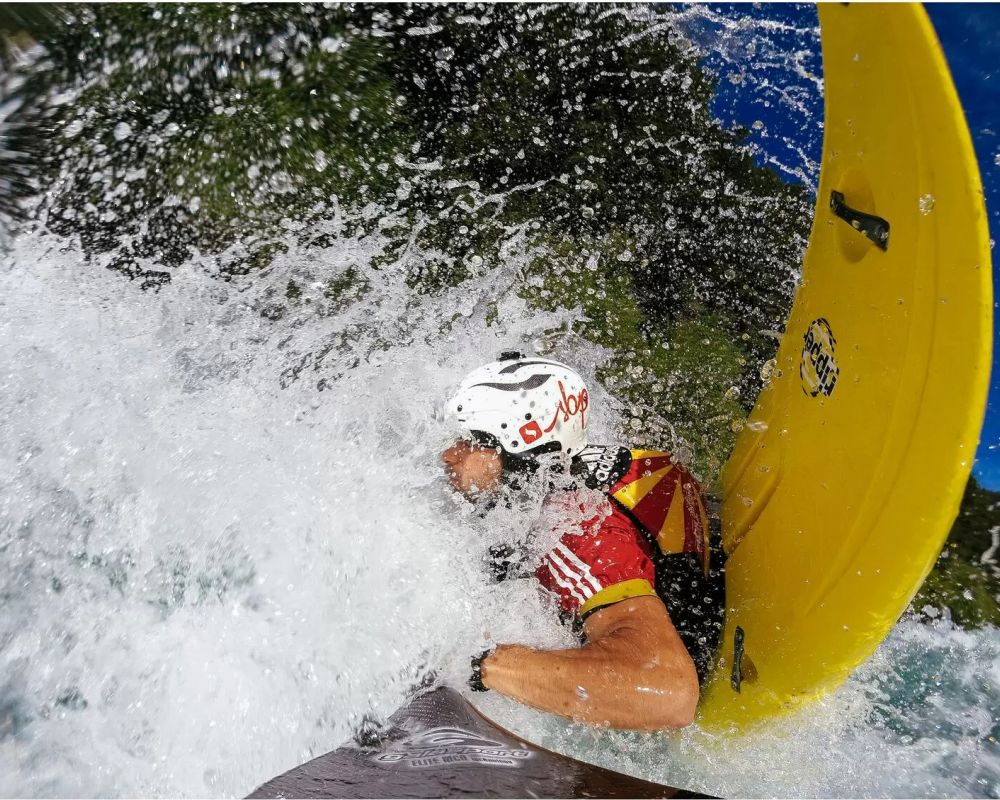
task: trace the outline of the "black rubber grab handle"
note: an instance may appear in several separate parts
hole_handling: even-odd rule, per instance
[[[850,224],[856,230],[862,233],[878,247],[884,251],[887,250],[889,238],[890,226],[889,222],[883,218],[853,209],[845,203],[844,194],[835,190],[831,191],[830,206],[834,214]]]

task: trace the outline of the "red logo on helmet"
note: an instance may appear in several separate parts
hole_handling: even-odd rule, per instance
[[[539,425],[536,421],[531,421],[522,426],[519,430],[521,437],[525,443],[530,444],[542,437],[543,433]]]
[[[586,413],[589,403],[589,397],[586,389],[581,389],[578,395],[570,394],[568,396],[561,380],[559,386],[561,398],[557,406],[555,414],[549,425],[545,429],[545,433],[550,431],[558,424],[562,415],[562,422],[567,422],[573,417],[579,415],[581,428],[586,430]]]

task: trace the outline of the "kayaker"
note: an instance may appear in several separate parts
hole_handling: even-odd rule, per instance
[[[701,488],[691,473],[668,453],[588,443],[589,394],[580,374],[559,361],[507,353],[466,376],[448,409],[463,435],[441,455],[452,486],[471,499],[496,498],[513,482],[548,481],[544,517],[576,520],[539,562],[519,565],[511,547],[493,553],[493,569],[499,578],[518,572],[532,574],[553,596],[561,612],[579,625],[581,645],[573,649],[545,650],[514,643],[503,644],[473,659],[472,689],[495,690],[525,704],[582,722],[618,728],[653,730],[685,727],[693,720],[699,696],[699,673],[706,672],[721,619],[721,605],[709,577],[709,530]],[[673,617],[685,617],[682,626]]]

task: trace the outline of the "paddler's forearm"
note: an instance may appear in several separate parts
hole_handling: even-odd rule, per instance
[[[640,658],[629,646],[604,641],[569,650],[543,651],[519,645],[501,646],[482,663],[482,680],[485,686],[533,707],[586,723],[618,728],[653,730],[682,727],[690,722],[697,699],[697,679],[693,686],[683,673],[656,659]]]

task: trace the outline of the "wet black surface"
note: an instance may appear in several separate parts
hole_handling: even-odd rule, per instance
[[[641,798],[706,797],[702,795],[646,781],[587,764],[541,749],[505,731],[481,717],[455,690],[440,688],[421,696],[392,716],[387,727],[364,737],[363,744],[351,743],[278,776],[255,790],[250,798],[276,798],[283,797],[393,798],[466,797]]]

